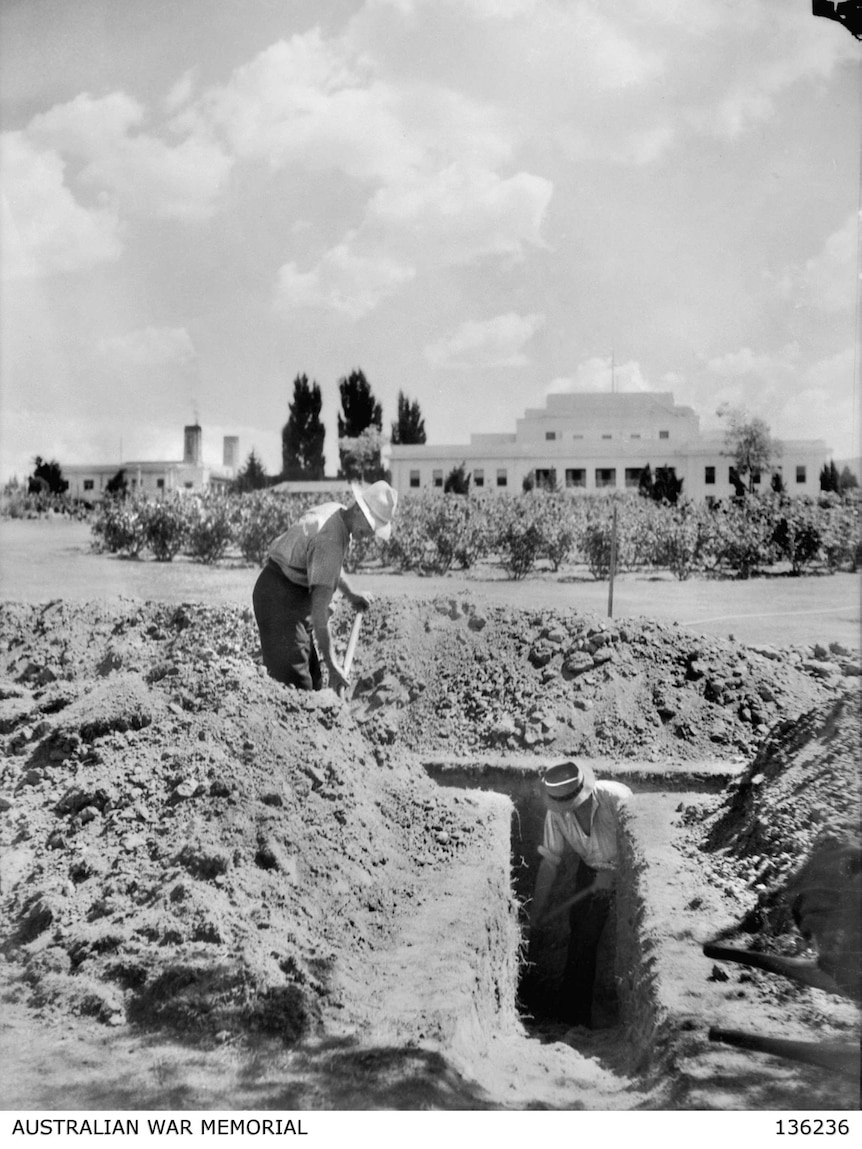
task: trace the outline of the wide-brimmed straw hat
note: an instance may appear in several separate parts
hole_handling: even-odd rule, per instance
[[[553,800],[569,802],[574,799],[572,807],[576,808],[586,802],[594,792],[596,783],[593,769],[588,765],[580,765],[570,760],[550,767],[545,773],[542,780],[545,795]]]
[[[391,536],[392,522],[398,498],[398,492],[386,482],[381,480],[365,488],[356,483],[351,483],[351,490],[356,501],[377,538],[386,541]]]

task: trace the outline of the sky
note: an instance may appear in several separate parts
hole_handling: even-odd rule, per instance
[[[696,409],[705,432],[721,426],[715,412],[725,402],[764,419],[779,438],[823,438],[837,460],[859,455],[859,244],[862,47],[838,22],[813,17],[807,0],[158,0],[3,0],[0,10],[0,284],[0,479],[30,474],[36,454],[65,464],[182,458],[184,424],[201,422],[205,463],[220,464],[223,435],[239,435],[242,463],[253,449],[271,475],[281,469],[281,434],[298,374],[321,386],[329,474],[337,470],[338,381],[360,367],[382,405],[385,432],[396,417],[398,391],[420,404],[429,443],[468,443],[471,433],[514,431],[516,419],[555,390],[662,390]]]

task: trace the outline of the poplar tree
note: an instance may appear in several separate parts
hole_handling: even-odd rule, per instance
[[[361,477],[350,453],[341,446],[341,440],[356,440],[372,426],[382,432],[382,406],[375,398],[369,383],[361,370],[357,368],[339,380],[341,407],[337,420],[340,464],[339,477],[357,479]],[[368,462],[364,469],[365,478],[373,482],[385,475],[379,450],[376,457]]]
[[[392,423],[391,443],[400,445],[421,444],[426,443],[426,435],[424,421],[418,401],[410,402],[400,389],[398,395],[397,420]]]
[[[296,376],[294,383],[293,399],[289,405],[289,419],[282,429],[282,468],[281,479],[286,480],[319,480],[325,477],[324,443],[325,437],[325,428],[320,418],[322,400],[320,388],[316,382],[309,383],[306,374]]]

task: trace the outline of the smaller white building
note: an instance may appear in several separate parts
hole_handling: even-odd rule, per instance
[[[638,489],[643,469],[667,467],[683,482],[682,495],[698,499],[726,499],[736,492],[731,478],[732,461],[724,451],[724,437],[701,435],[698,416],[692,408],[675,404],[672,392],[614,393],[557,393],[549,395],[545,408],[526,409],[513,434],[472,434],[468,445],[391,445],[390,462],[393,486],[403,492],[442,488],[449,473],[463,463],[473,491],[520,494],[527,478],[577,492]],[[823,440],[784,440],[777,466],[788,494],[819,494],[819,474],[830,453]],[[772,475],[756,476],[754,487],[768,489]]]
[[[108,485],[121,471],[130,494],[142,493],[156,498],[175,491],[198,493],[205,490],[224,490],[236,477],[240,443],[236,436],[225,436],[223,446],[223,463],[221,467],[207,467],[202,462],[202,428],[197,424],[184,427],[184,452],[182,460],[160,461],[129,461],[110,463],[67,465],[62,467],[62,474],[69,484],[67,493],[71,498],[92,503],[102,502]]]

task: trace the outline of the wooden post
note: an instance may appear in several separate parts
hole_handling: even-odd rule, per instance
[[[612,519],[611,546],[610,555],[609,578],[608,615],[609,619],[613,617],[613,598],[617,543],[617,506],[614,504]]]

